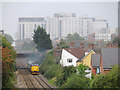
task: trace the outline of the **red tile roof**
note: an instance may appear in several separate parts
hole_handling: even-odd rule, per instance
[[[84,57],[85,53],[85,51],[81,48],[64,48],[64,49],[73,55],[78,58],[80,58]]]

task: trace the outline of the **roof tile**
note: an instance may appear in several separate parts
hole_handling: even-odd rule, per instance
[[[66,48],[64,49],[73,55],[78,58],[82,58],[85,54],[85,51],[81,48]]]

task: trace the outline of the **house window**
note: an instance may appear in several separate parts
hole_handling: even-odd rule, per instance
[[[72,63],[72,59],[67,59],[68,64],[69,63]]]
[[[96,74],[99,74],[100,72],[100,68],[96,68]]]

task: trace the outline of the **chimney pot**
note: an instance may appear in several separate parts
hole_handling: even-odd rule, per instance
[[[84,48],[84,43],[82,43],[80,44],[81,48]]]
[[[70,42],[69,45],[71,47],[75,47],[75,43],[74,42]]]

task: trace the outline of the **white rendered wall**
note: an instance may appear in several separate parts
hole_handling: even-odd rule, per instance
[[[62,61],[62,65],[65,66],[69,66],[74,65],[72,66],[76,67],[76,62],[78,59],[74,56],[65,50],[63,48],[62,52],[61,61]],[[72,59],[72,63],[68,63],[67,60],[68,59]]]

